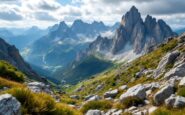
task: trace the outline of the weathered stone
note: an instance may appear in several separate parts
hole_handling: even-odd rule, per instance
[[[178,67],[173,68],[168,72],[164,75],[165,80],[166,79],[170,79],[172,77],[176,76],[180,77],[184,77],[185,73],[185,63],[182,63],[177,66]]]
[[[84,115],[103,115],[101,111],[99,110],[88,110],[88,112]]]
[[[97,91],[101,90],[104,86],[105,85],[101,84],[97,86],[95,90]]]
[[[112,98],[115,98],[118,93],[118,90],[116,88],[115,90],[109,91],[104,94],[104,98],[110,98],[108,97]]]
[[[185,107],[185,98],[181,96],[178,96],[172,95],[167,99],[165,100],[165,104],[170,107],[176,108],[180,108]]]
[[[0,95],[0,115],[21,115],[21,105],[19,101],[14,97],[9,94],[2,94],[4,95]]]
[[[145,99],[146,97],[145,87],[143,85],[139,84],[137,85],[132,87],[128,89],[126,93],[123,93],[120,97],[120,101],[124,101],[126,98],[131,97],[133,96],[141,99]]]
[[[174,93],[174,87],[170,85],[168,85],[164,87],[160,90],[154,95],[153,99],[156,105],[158,105],[162,104],[165,100],[166,99],[169,97],[170,97],[170,95]]]
[[[101,99],[101,97],[97,95],[95,95],[91,97],[86,101],[96,101]]]
[[[31,82],[27,84],[28,88],[32,91],[36,93],[44,92],[49,94],[53,94],[53,93],[49,85],[47,85],[41,82]]]
[[[173,64],[175,60],[180,54],[180,52],[179,51],[176,51],[169,53],[163,57],[161,61],[160,61],[158,66],[155,72],[154,73],[154,78],[159,78],[165,71],[166,66],[170,64]]]

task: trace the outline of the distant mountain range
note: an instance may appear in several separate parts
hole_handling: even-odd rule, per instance
[[[46,29],[39,29],[38,27],[34,26],[28,29],[24,29],[12,28],[0,28],[0,37],[7,41],[9,43],[16,46],[20,51],[23,51],[25,47],[29,46],[31,43],[38,39],[42,36],[43,36],[48,33],[48,30]]]
[[[25,56],[26,60],[34,65],[38,66],[43,67],[50,70],[54,70],[60,67],[64,67],[70,63],[71,63],[71,61],[75,59],[77,52],[86,49],[89,44],[90,43],[94,40],[95,40],[98,35],[102,34],[106,34],[106,32],[110,32],[110,33],[118,27],[118,23],[112,26],[107,26],[102,22],[98,22],[94,21],[93,23],[86,23],[81,20],[75,20],[73,24],[70,26],[68,25],[63,21],[58,24],[54,25],[54,26],[49,28],[49,33],[46,35],[37,40],[29,47],[28,48],[29,52],[27,56]]]
[[[168,40],[168,39],[178,35],[162,20],[157,20],[151,16],[147,15],[144,21],[141,17],[141,15],[138,10],[134,5],[122,18],[119,26],[115,31],[115,33],[111,36],[103,36],[99,35],[96,40],[95,40],[89,44],[89,45],[86,49],[79,52],[76,58],[76,62],[74,62],[74,65],[79,62],[82,63],[87,63],[88,56],[89,57],[95,56],[97,56],[97,54],[99,59],[115,61],[119,62],[128,61],[132,60],[144,54],[152,51],[153,49],[152,48]],[[96,67],[92,68],[95,65],[91,64],[86,64],[88,65],[82,67],[76,66],[69,66],[67,70],[65,70],[57,71],[55,75],[59,75],[56,77],[67,81],[69,80],[68,78],[78,79],[82,80],[87,78],[91,76],[89,75],[83,76],[83,73],[84,75],[83,69],[86,73],[90,73],[91,71],[99,67]],[[98,71],[94,71],[91,75],[98,73]],[[77,69],[81,74],[76,74]],[[89,68],[91,68],[90,71],[85,69]],[[66,71],[71,74],[65,74]],[[96,59],[98,58],[93,58]],[[76,82],[78,81],[73,81]]]

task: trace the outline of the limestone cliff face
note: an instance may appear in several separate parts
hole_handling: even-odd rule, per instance
[[[97,40],[101,37],[99,36],[91,45],[90,43],[90,48],[91,50],[101,52],[101,50],[107,50],[107,52],[111,52],[114,55],[118,54],[122,51],[124,50],[127,45],[131,46],[133,50],[136,54],[145,53],[147,53],[149,49],[147,48],[151,48],[151,47],[161,43],[168,39],[168,38],[172,37],[176,35],[166,23],[162,20],[157,20],[154,18],[148,15],[146,17],[144,21],[141,17],[141,15],[138,10],[134,5],[122,18],[121,21],[119,28],[116,30],[115,34],[111,39],[113,40],[108,40],[112,42],[110,43],[106,43],[106,42],[105,40]],[[103,44],[104,44],[104,49],[97,49]],[[105,42],[105,43],[99,43],[100,42]],[[94,46],[96,47],[91,47]]]

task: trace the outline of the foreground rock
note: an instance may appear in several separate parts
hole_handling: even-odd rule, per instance
[[[166,99],[171,96],[171,94],[175,93],[174,92],[174,87],[172,85],[168,85],[166,86],[160,90],[154,95],[153,99],[155,104],[157,105],[161,105],[165,100]]]
[[[36,93],[43,92],[50,94],[54,94],[53,93],[49,85],[47,85],[41,82],[32,82],[27,84],[29,89],[34,92]]]
[[[143,85],[139,84],[137,85],[132,87],[128,89],[126,93],[125,93],[120,96],[120,101],[124,101],[126,98],[134,96],[135,97],[142,99],[142,100],[146,98],[146,96],[145,87]]]
[[[176,66],[176,67],[172,69],[168,72],[165,74],[164,78],[169,79],[174,76],[183,77],[184,77],[185,73],[185,63],[182,63]]]
[[[99,110],[90,110],[84,115],[103,115],[101,111]]]
[[[165,71],[166,66],[170,64],[173,64],[175,60],[180,54],[180,52],[179,51],[175,51],[171,53],[169,53],[165,56],[163,57],[161,61],[160,61],[158,66],[155,72],[154,73],[154,78],[159,78]]]
[[[21,115],[21,105],[19,101],[17,101],[17,99],[9,94],[3,94],[5,95],[0,95],[0,115]]]
[[[185,107],[185,98],[181,96],[178,96],[172,95],[167,99],[165,101],[166,106],[176,108],[180,108]]]
[[[117,96],[118,92],[118,90],[116,88],[115,90],[109,91],[104,94],[104,98],[115,98]]]

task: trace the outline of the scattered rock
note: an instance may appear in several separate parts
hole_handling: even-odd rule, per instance
[[[132,96],[137,97],[141,99],[145,99],[146,97],[145,87],[143,85],[139,84],[137,85],[132,87],[128,89],[126,93],[122,94],[120,97],[120,101],[123,101],[127,98]]]
[[[116,88],[115,90],[109,91],[104,94],[104,98],[115,98],[118,93],[118,90]]]
[[[179,85],[180,86],[185,86],[185,77],[183,77],[180,82]]]
[[[148,90],[152,90],[152,91],[156,89],[160,88],[160,84],[157,82],[151,82],[153,83],[144,84],[143,87],[144,85],[146,92]]]
[[[124,86],[120,86],[119,89],[119,90],[123,91],[121,90],[126,90],[128,88],[127,85],[122,85]]]
[[[162,104],[165,100],[166,99],[169,97],[170,97],[170,95],[174,93],[174,87],[172,85],[168,85],[166,86],[160,90],[154,95],[153,99],[156,105],[158,105]]]
[[[164,78],[169,79],[172,77],[176,76],[180,77],[184,77],[185,73],[185,63],[182,63],[177,66],[178,67],[173,68],[168,72],[164,75]]]
[[[180,54],[180,52],[179,51],[176,51],[169,53],[163,57],[161,61],[160,61],[158,66],[155,72],[154,73],[154,78],[159,78],[165,71],[166,66],[170,64],[173,64],[175,60]]]
[[[180,108],[185,107],[185,98],[181,96],[178,96],[172,95],[167,99],[165,100],[165,104],[170,107],[176,108]]]
[[[76,89],[75,93],[76,92],[78,92],[83,91],[84,87],[84,86],[83,84],[80,88]]]
[[[107,111],[104,115],[121,115],[123,111],[121,110],[113,109],[111,109]]]
[[[97,86],[95,90],[97,91],[101,90],[104,86],[105,85],[101,84]]]
[[[47,85],[41,82],[31,82],[27,84],[28,88],[32,91],[36,93],[44,92],[49,94],[53,94],[53,93],[49,85]]]
[[[4,95],[0,95],[0,115],[21,115],[21,105],[19,101],[14,97],[9,94],[2,94]]]
[[[88,112],[84,115],[103,115],[101,111],[99,110],[88,110]]]
[[[97,101],[101,99],[101,97],[97,95],[95,95],[91,97],[87,100],[87,102],[92,101]]]

